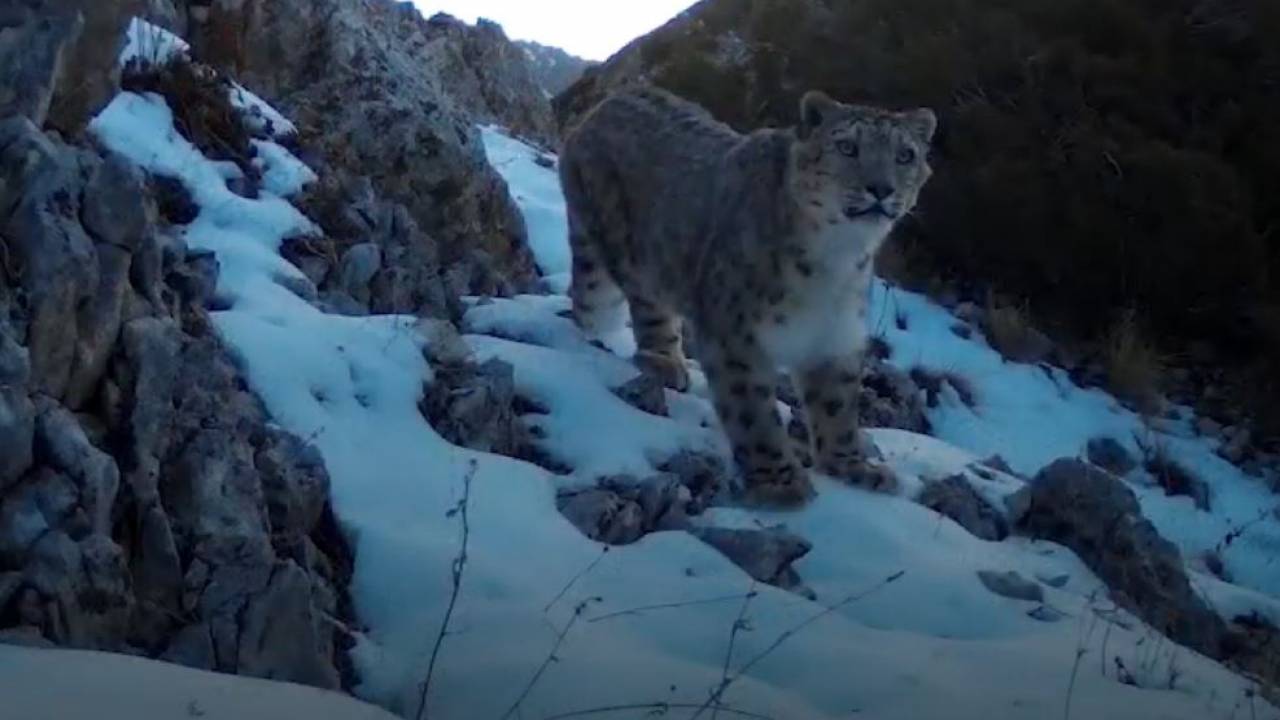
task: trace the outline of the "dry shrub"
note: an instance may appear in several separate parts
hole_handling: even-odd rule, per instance
[[[250,177],[257,174],[250,161],[253,156],[252,133],[241,112],[230,103],[230,83],[210,67],[179,56],[161,64],[132,63],[125,71],[122,83],[123,89],[139,93],[151,92],[163,96],[173,113],[175,125],[181,134],[209,158],[234,162]]]
[[[1114,324],[1107,336],[1104,351],[1104,358],[1110,390],[1120,399],[1131,404],[1145,415],[1152,415],[1160,411],[1162,397],[1160,387],[1165,365],[1164,359],[1140,330],[1134,311],[1125,311]]]
[[[1025,363],[1036,363],[1046,361],[1052,351],[1052,344],[1045,334],[1033,326],[1028,306],[1000,303],[990,294],[983,315],[983,330],[990,344],[1007,360]]]

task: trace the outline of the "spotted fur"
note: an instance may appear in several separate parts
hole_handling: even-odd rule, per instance
[[[682,340],[683,321],[697,329],[701,361],[751,498],[764,502],[795,503],[813,494],[809,478],[793,450],[779,413],[775,387],[779,370],[791,371],[803,393],[813,456],[820,471],[888,491],[892,478],[870,467],[857,419],[861,361],[866,344],[866,309],[875,253],[896,222],[912,209],[931,171],[926,159],[936,122],[927,108],[902,112],[843,104],[814,91],[801,100],[801,125],[790,130],[763,130],[744,136],[711,118],[704,110],[661,90],[643,87],[616,93],[598,105],[566,139],[560,166],[567,202],[574,263],[570,293],[577,322],[590,333],[615,329],[623,307],[630,306],[639,366],[679,391],[690,383]]]

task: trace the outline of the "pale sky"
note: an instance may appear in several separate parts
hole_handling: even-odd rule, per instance
[[[501,23],[509,38],[520,40],[530,40],[564,49],[572,54],[592,60],[604,60],[632,40],[661,25],[692,4],[694,0],[413,0],[427,18],[437,12],[445,12],[473,24],[479,16]]]

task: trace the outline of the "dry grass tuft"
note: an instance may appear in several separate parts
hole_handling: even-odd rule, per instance
[[[1033,326],[1029,308],[1026,304],[1016,305],[998,302],[993,295],[989,295],[983,315],[982,328],[991,346],[1007,360],[1024,363],[1039,363],[1048,360],[1054,345],[1046,335]]]
[[[1127,310],[1113,325],[1107,336],[1104,349],[1104,360],[1110,389],[1120,399],[1131,404],[1144,415],[1155,415],[1161,410],[1162,398],[1160,389],[1165,366],[1165,359],[1141,332],[1133,312]]]
[[[251,162],[254,152],[251,142],[252,133],[239,110],[232,105],[230,97],[230,84],[210,66],[200,64],[181,55],[161,64],[133,63],[127,68],[122,79],[123,89],[139,93],[152,92],[163,96],[174,114],[175,125],[183,136],[210,158],[234,162],[249,177],[257,174]]]

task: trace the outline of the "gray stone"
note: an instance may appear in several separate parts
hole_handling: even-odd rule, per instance
[[[1016,529],[1031,536],[1062,544],[1074,551],[1108,586],[1116,602],[1177,642],[1215,658],[1222,658],[1227,631],[1223,622],[1192,589],[1177,547],[1162,537],[1143,515],[1134,493],[1111,474],[1076,459],[1060,459],[1040,471],[1029,485],[1018,493]]]
[[[339,267],[339,279],[341,286],[354,297],[368,293],[368,286],[382,266],[382,253],[378,245],[371,243],[361,243],[348,248],[342,257]]]
[[[98,242],[114,245],[132,252],[138,249],[146,236],[155,231],[156,213],[154,203],[146,193],[144,180],[140,172],[120,156],[108,154],[95,169],[84,189],[82,219],[85,227]]]
[[[83,28],[83,21],[79,14],[58,4],[11,4],[4,11],[0,24],[0,116],[23,115],[39,126],[44,124],[56,87],[63,75],[69,49],[77,40]]]
[[[601,488],[592,488],[576,492],[564,493],[558,497],[558,506],[562,514],[588,538],[611,545],[623,545],[635,542],[646,534],[643,510],[639,503],[624,498],[614,491]]]
[[[1110,437],[1098,437],[1088,441],[1086,449],[1088,458],[1091,463],[1118,476],[1123,476],[1137,467],[1138,463],[1124,446],[1118,441]]]
[[[983,570],[977,572],[977,576],[984,586],[993,593],[1010,599],[1021,600],[1039,603],[1044,601],[1044,594],[1040,585],[1033,581],[1028,580],[1016,571],[1002,572]]]
[[[203,625],[189,625],[177,631],[160,658],[167,662],[202,670],[213,670],[217,664],[209,629]]]
[[[290,560],[277,566],[268,585],[262,593],[250,598],[243,612],[237,645],[238,655],[236,666],[239,672],[254,676],[336,690],[340,684],[337,672],[332,664],[332,631],[313,603],[311,593],[312,582],[308,574]]]
[[[979,495],[963,475],[956,475],[926,485],[917,502],[951,519],[977,537],[989,541],[1002,541],[1009,533],[1008,524],[1003,514]]]
[[[658,465],[658,470],[679,478],[680,483],[689,490],[692,498],[689,510],[690,514],[699,514],[702,510],[711,505],[722,491],[728,489],[730,484],[729,470],[723,461],[715,455],[685,449]]]
[[[1032,618],[1041,622],[1050,623],[1055,623],[1067,618],[1066,614],[1048,605],[1041,605],[1028,611],[1027,615]]]
[[[435,430],[452,443],[475,450],[516,456],[526,443],[525,430],[514,412],[515,392],[513,368],[504,361],[492,359],[480,365],[443,366],[436,369],[435,378],[425,392],[421,405],[424,415]]]
[[[661,382],[649,373],[642,373],[613,390],[614,394],[628,404],[644,412],[665,417],[668,413],[665,391]]]
[[[59,406],[50,405],[41,409],[37,422],[36,442],[40,453],[55,467],[63,472],[76,483],[80,505],[88,515],[94,532],[109,534],[111,530],[112,511],[120,484],[119,470],[113,458],[92,445],[74,415]]]
[[[503,50],[487,50],[504,43],[518,62],[522,51],[493,33],[473,32],[475,44],[447,29],[436,33],[412,6],[389,7],[380,12],[341,0],[276,0],[270,3],[228,5],[188,28],[195,54],[212,64],[237,67],[237,79],[271,101],[296,120],[313,129],[311,148],[324,157],[325,175],[353,178],[367,174],[383,200],[401,204],[425,236],[432,237],[442,251],[438,268],[464,259],[472,249],[483,249],[492,260],[489,268],[523,290],[532,290],[538,280],[523,221],[499,175],[487,164],[476,120],[489,117],[520,132],[525,108],[547,103],[534,83],[509,80],[504,66],[481,66]],[[374,294],[394,294],[406,302],[428,285],[401,281],[396,276],[418,274],[419,265],[393,256],[384,245],[382,278],[388,288]],[[314,217],[330,235],[336,235],[324,217]],[[378,240],[345,238],[352,243]],[[384,312],[373,303],[372,312]]]
[[[805,587],[792,565],[812,549],[812,543],[780,527],[761,529],[696,528],[690,531],[693,535],[714,548],[756,580],[812,598],[813,592]]]

